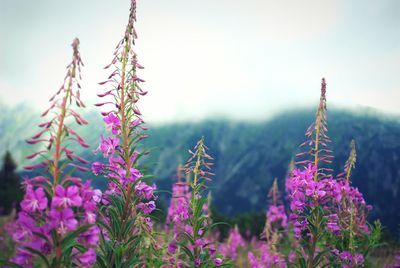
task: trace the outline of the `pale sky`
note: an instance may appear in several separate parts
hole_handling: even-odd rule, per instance
[[[139,73],[146,82],[143,86],[150,93],[141,100],[142,113],[148,121],[163,122],[178,120],[195,120],[213,117],[226,117],[240,120],[265,118],[291,107],[314,105],[318,102],[321,77],[326,77],[328,85],[328,103],[347,108],[372,107],[384,112],[400,114],[400,0],[364,0],[350,1],[308,0],[304,1],[264,0],[138,0],[137,49],[140,63],[147,68]],[[96,94],[106,88],[96,85],[107,78],[108,74],[101,68],[109,63],[116,44],[123,35],[129,11],[130,0],[0,0],[0,103],[16,104],[26,102],[42,109],[48,107],[47,100],[60,86],[65,74],[65,68],[71,57],[70,43],[75,36],[81,39],[81,53],[85,66],[83,70],[83,99],[90,103],[96,102]]]

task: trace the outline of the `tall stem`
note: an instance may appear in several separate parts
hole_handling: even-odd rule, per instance
[[[130,174],[131,161],[129,153],[129,144],[130,140],[127,131],[127,123],[125,111],[125,86],[126,68],[129,52],[129,39],[128,37],[125,41],[124,51],[122,57],[123,57],[122,62],[122,71],[120,87],[121,92],[120,99],[120,110],[122,131],[123,146],[124,158],[127,168],[126,172],[128,177]]]
[[[315,235],[313,235],[312,242],[312,246],[310,255],[307,261],[308,262],[307,265],[308,268],[313,268],[314,257],[316,248],[316,245],[317,239]]]
[[[128,128],[127,124],[128,124],[125,112],[125,108],[126,102],[125,97],[125,87],[126,67],[128,59],[129,51],[129,45],[130,41],[129,36],[125,41],[122,68],[121,85],[120,83],[121,88],[120,107],[122,132],[123,146],[124,158],[126,166],[125,165],[126,171],[126,176],[129,177],[131,170],[131,161],[129,143],[130,145],[130,139],[128,133]],[[126,200],[124,206],[123,223],[125,223],[127,218],[129,214],[129,211],[131,199],[132,183],[128,183],[127,187]]]
[[[196,209],[198,200],[197,198],[197,194],[198,188],[197,189],[198,183],[198,178],[199,170],[201,163],[201,159],[203,148],[203,139],[201,139],[199,144],[198,146],[196,163],[193,171],[194,175],[192,189],[193,187],[192,194],[192,213],[194,213]],[[196,218],[194,218],[195,222],[194,221],[193,232],[193,241],[196,241],[198,236],[197,232],[197,228],[198,222]],[[195,245],[194,248],[194,253],[195,261],[198,257],[199,253],[198,249]]]
[[[76,70],[76,65],[74,61],[73,60],[72,66],[73,67],[69,69],[69,79],[68,84],[65,95],[62,101],[61,108],[60,106],[61,112],[59,119],[58,126],[56,135],[55,144],[55,150],[53,158],[53,187],[55,187],[58,183],[59,176],[60,174],[59,165],[59,161],[61,157],[61,140],[63,132],[64,123],[65,115],[66,117],[67,106],[67,102],[70,96],[70,93],[72,84],[72,80]]]
[[[313,268],[314,258],[317,243],[318,239],[318,235],[320,231],[320,214],[318,208],[316,211],[315,223],[316,229],[315,233],[312,232],[311,250],[309,256],[308,255],[307,266],[309,268]]]
[[[317,170],[314,175],[314,181],[317,181],[318,179],[318,174],[319,150],[319,139],[320,125],[321,121],[320,119],[321,117],[320,110],[318,110],[317,115],[315,127],[315,135],[314,160],[314,166],[315,166]]]

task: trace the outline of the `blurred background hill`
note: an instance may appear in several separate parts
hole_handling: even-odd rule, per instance
[[[170,190],[178,164],[183,163],[188,158],[187,149],[192,147],[200,136],[204,136],[211,153],[215,159],[215,175],[211,186],[214,206],[223,214],[230,216],[245,212],[259,212],[265,210],[268,191],[274,178],[278,178],[280,189],[284,191],[284,183],[289,163],[294,155],[299,151],[298,146],[304,139],[304,132],[314,117],[314,109],[301,109],[281,113],[268,120],[262,121],[236,121],[220,119],[209,120],[193,123],[185,123],[149,125],[149,137],[144,143],[145,148],[152,150],[144,165],[149,168],[159,189]],[[374,206],[370,219],[379,218],[392,232],[397,234],[399,229],[400,213],[398,206],[400,202],[400,119],[379,114],[366,110],[355,112],[334,109],[328,111],[328,126],[335,157],[334,166],[336,173],[340,173],[349,153],[349,146],[351,139],[356,139],[357,149],[357,163],[352,178],[353,182],[364,194],[368,203]],[[35,150],[30,146],[26,146],[24,140],[36,133],[39,113],[27,105],[8,107],[0,104],[0,154],[4,156],[6,149],[10,151],[18,166],[20,175],[30,175],[21,168],[27,162],[23,156]],[[98,136],[105,128],[97,111],[93,110],[83,115],[92,123],[87,127],[77,128],[94,150],[98,145]],[[91,178],[98,187],[104,186],[104,180],[85,173],[84,178]],[[91,154],[90,149],[82,155],[93,161],[102,157]],[[160,201],[166,203],[168,198],[168,194],[161,194]]]

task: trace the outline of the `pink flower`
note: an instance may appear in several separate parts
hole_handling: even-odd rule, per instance
[[[340,228],[338,224],[338,215],[336,214],[332,214],[325,217],[326,219],[327,217],[327,223],[326,221],[327,228],[329,231],[336,235],[339,235],[340,231]]]
[[[287,218],[284,207],[283,205],[271,205],[268,210],[267,213],[267,218],[271,224],[274,223],[275,223],[279,224],[282,228],[286,229],[287,227]]]
[[[120,128],[120,121],[118,117],[113,114],[115,113],[109,113],[108,116],[104,117],[103,120],[108,126],[111,126],[112,130],[112,134],[117,135]]]
[[[135,190],[136,194],[140,195],[147,199],[151,199],[153,196],[153,192],[154,188],[148,185],[144,182],[141,182],[135,186]]]
[[[12,234],[12,237],[14,241],[23,241],[29,238],[32,234],[33,231],[34,233],[38,229],[35,224],[35,220],[28,215],[27,213],[23,212],[19,212],[18,214],[18,218],[16,224],[17,225],[12,226],[12,230],[8,233]]]
[[[99,162],[94,162],[92,165],[92,170],[93,174],[97,176],[98,175],[103,171],[105,165]]]
[[[96,260],[96,254],[95,250],[91,248],[84,253],[78,258],[81,263],[82,263],[83,267],[92,267]]]
[[[357,254],[357,252],[354,256],[353,260],[355,264],[362,264],[364,262],[364,258],[362,254]]]
[[[216,266],[220,266],[222,263],[223,262],[221,258],[215,258],[213,261],[213,262]]]
[[[25,250],[17,248],[17,253],[12,259],[12,261],[19,265],[23,267],[27,267],[28,268],[32,267],[32,254]]]
[[[65,207],[63,208],[72,207],[78,207],[82,205],[82,199],[79,195],[79,188],[75,185],[64,188],[60,185],[56,185],[55,190],[54,196],[52,202],[52,207]]]
[[[93,192],[93,198],[94,202],[99,203],[100,203],[102,198],[102,194],[101,190],[97,189],[96,188]]]
[[[288,255],[288,259],[290,263],[293,263],[295,261],[296,257],[296,253],[292,251],[290,251]]]
[[[47,208],[47,205],[48,201],[45,193],[43,188],[41,187],[40,187],[35,190],[34,191],[32,186],[28,185],[25,196],[21,203],[21,206],[22,210],[27,211],[25,212],[32,213],[38,211],[42,211]]]
[[[259,266],[258,261],[255,255],[250,251],[248,253],[248,257],[250,268],[258,268]]]
[[[84,219],[90,224],[94,224],[96,221],[96,216],[97,208],[96,203],[92,201],[93,202],[86,202],[84,205]]]
[[[96,246],[98,241],[99,241],[99,237],[100,231],[99,227],[95,226],[93,226],[80,235],[80,239],[85,245]]]
[[[142,202],[137,205],[138,208],[142,210],[145,214],[150,214],[156,207],[155,202],[153,201],[151,201],[147,203],[142,203]]]
[[[344,251],[339,254],[340,259],[350,261],[352,260],[352,256],[350,252],[346,251]]]
[[[109,137],[106,139],[105,140],[101,134],[100,139],[101,137],[101,142],[99,146],[99,150],[103,153],[104,157],[106,157],[109,155],[115,154],[114,153],[116,149],[119,144],[119,139],[117,138],[113,138]]]
[[[237,255],[238,249],[242,248],[245,246],[245,242],[239,231],[239,230],[236,225],[235,228],[231,228],[230,231],[229,236],[226,243],[224,244],[220,244],[219,248],[220,252],[223,256],[231,258],[232,260],[236,260],[237,259]]]
[[[140,171],[134,168],[131,168],[130,173],[130,177],[126,179],[129,180],[127,181],[133,182],[137,181],[139,178],[143,177],[143,174],[140,173]]]
[[[59,211],[53,208],[49,213],[49,218],[50,218],[52,222],[50,223],[52,227],[57,229],[58,232],[62,235],[66,234],[69,231],[74,231],[77,227],[79,222],[75,219],[73,210],[69,208],[66,208],[61,211]]]
[[[168,247],[168,253],[172,255],[173,254],[176,252],[177,248],[177,247],[176,243],[173,242],[169,244]]]
[[[145,218],[144,219],[145,223],[146,223],[148,228],[150,229],[148,230],[151,230],[153,226],[153,223],[149,217]]]

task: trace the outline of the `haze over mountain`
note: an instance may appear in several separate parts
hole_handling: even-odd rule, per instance
[[[152,151],[144,164],[151,170],[159,189],[169,190],[174,179],[177,165],[184,162],[188,156],[187,149],[192,148],[200,137],[204,136],[211,154],[215,159],[215,176],[211,185],[214,205],[222,212],[229,215],[250,211],[264,211],[266,206],[266,194],[274,178],[278,178],[280,189],[284,190],[284,182],[289,163],[294,155],[299,151],[298,146],[304,139],[304,132],[314,118],[314,109],[284,112],[267,121],[250,122],[223,120],[213,120],[194,123],[181,123],[149,126],[149,138],[144,142],[144,146]],[[328,126],[335,157],[333,166],[336,173],[340,173],[349,153],[350,140],[355,138],[357,146],[357,162],[352,178],[353,182],[365,196],[367,202],[374,206],[370,219],[379,218],[393,232],[397,232],[400,221],[400,212],[397,207],[400,202],[399,186],[400,182],[400,119],[395,117],[386,118],[376,115],[367,115],[362,111],[356,114],[347,111],[332,110],[328,111]],[[32,146],[26,146],[24,140],[37,130],[38,113],[26,106],[11,107],[0,106],[0,154],[8,148],[21,167],[26,161],[22,156],[33,151]],[[96,111],[91,111],[84,115],[92,123],[87,127],[77,128],[94,150],[97,146],[99,134],[105,129]],[[91,160],[99,159],[99,156],[93,156],[89,150],[84,153],[85,157]],[[104,185],[104,180],[94,177],[93,182],[98,185]],[[168,199],[168,195],[162,194],[160,199]],[[93,178],[92,174],[84,176]]]

